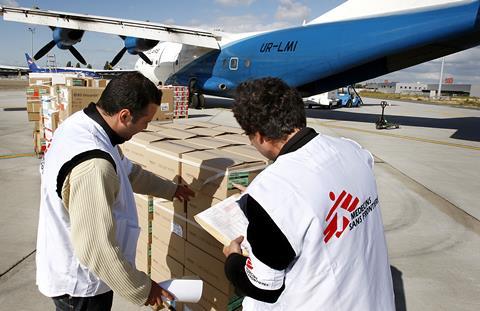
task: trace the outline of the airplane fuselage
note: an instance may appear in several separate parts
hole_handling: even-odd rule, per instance
[[[194,77],[198,91],[206,94],[231,97],[235,88],[242,81],[269,76],[281,78],[290,85],[297,88],[306,96],[312,95],[365,80],[472,47],[480,44],[479,2],[472,2],[461,6],[424,11],[413,11],[409,13],[370,18],[319,24],[313,24],[264,33],[229,43],[218,50],[213,50],[194,60],[169,77],[165,83],[170,84],[189,85],[189,81]]]

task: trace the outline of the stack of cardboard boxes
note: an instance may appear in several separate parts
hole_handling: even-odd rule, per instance
[[[202,297],[198,304],[177,305],[177,310],[234,310],[241,304],[241,298],[237,296],[223,273],[225,257],[222,252],[223,246],[195,222],[194,216],[214,204],[240,191],[232,186],[232,182],[245,185],[249,184],[256,175],[268,165],[268,160],[258,153],[252,146],[246,145],[249,141],[239,128],[221,126],[211,123],[186,120],[181,122],[151,124],[146,132],[141,132],[122,145],[122,150],[127,157],[155,174],[186,185],[195,192],[195,196],[186,204],[175,200],[172,202],[157,198],[153,198],[153,209],[150,269],[152,279],[156,281],[191,275],[199,276],[204,282],[204,289]],[[139,240],[137,255],[144,256],[145,241]]]
[[[136,203],[139,226],[141,228],[140,232],[137,246],[136,261],[136,265],[137,269],[146,273],[150,275],[151,259],[151,252],[152,232],[153,206],[153,197],[144,195],[135,194],[135,203]]]
[[[50,145],[54,132],[60,123],[73,113],[82,109],[92,102],[97,101],[108,81],[103,79],[99,80],[95,80],[90,78],[79,78],[75,75],[71,74],[57,73],[31,73],[29,77],[29,85],[26,90],[28,120],[35,122],[33,135],[34,141],[34,150],[39,156],[47,151]]]
[[[188,87],[184,86],[165,86],[161,88],[164,93],[166,89],[171,90],[173,98],[174,105],[173,110],[174,111],[173,116],[175,118],[188,118],[188,108],[189,94]]]
[[[73,74],[53,73],[30,73],[29,85],[26,89],[28,121],[35,122],[33,134],[35,152],[40,155],[47,151],[50,145],[54,132],[60,123],[74,113],[83,109],[92,102],[97,102],[109,81],[104,79],[81,78]],[[174,115],[174,89],[170,87],[162,89],[163,94],[161,103],[153,120],[162,120],[172,122]]]
[[[41,84],[43,81],[40,81],[38,85],[34,79],[34,81],[30,81],[30,85],[26,88],[27,107],[27,111],[28,121],[34,122],[33,137],[34,146],[34,150],[37,154],[41,154],[45,151],[46,147],[45,141],[41,132],[43,128],[41,117],[42,106],[41,97],[50,93],[50,86]],[[46,83],[51,83],[51,79],[50,81],[44,81]]]

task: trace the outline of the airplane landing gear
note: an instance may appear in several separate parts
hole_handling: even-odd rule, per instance
[[[205,108],[205,99],[203,94],[199,93],[196,87],[196,82],[197,82],[196,78],[192,78],[189,82],[189,99],[188,104],[190,108],[201,109]]]
[[[205,108],[205,99],[203,94],[195,93],[194,93],[190,95],[189,106],[189,107],[197,109],[201,109]]]
[[[381,116],[376,122],[376,129],[390,129],[399,128],[399,125],[395,123],[388,122],[384,117],[384,111],[385,107],[389,104],[385,101],[381,101],[380,104],[382,108],[382,112]]]

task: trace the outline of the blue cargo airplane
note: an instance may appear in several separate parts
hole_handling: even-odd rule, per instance
[[[39,57],[55,46],[69,50],[75,55],[79,53],[71,47],[80,41],[84,31],[96,31],[118,35],[123,39],[125,47],[114,57],[113,62],[117,62],[126,52],[141,56],[135,68],[155,82],[178,85],[188,85],[194,94],[192,102],[201,102],[204,94],[231,97],[238,84],[246,80],[269,76],[281,78],[291,86],[297,88],[305,97],[370,79],[480,45],[480,0],[409,0],[395,1],[349,0],[313,20],[299,26],[262,32],[236,34],[106,17],[3,6],[0,10],[5,20],[50,26],[54,33],[53,40],[38,52]]]

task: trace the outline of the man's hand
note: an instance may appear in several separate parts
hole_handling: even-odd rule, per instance
[[[174,195],[175,198],[178,198],[182,203],[185,199],[187,202],[190,198],[195,196],[195,194],[192,190],[187,187],[182,185],[178,185]]]
[[[152,280],[151,288],[149,296],[145,304],[147,306],[149,305],[158,310],[158,309],[164,307],[162,306],[163,302],[162,297],[169,300],[174,300],[174,297],[167,291],[160,287],[157,283]]]
[[[240,184],[234,183],[232,183],[233,187],[234,187],[240,190],[242,194],[246,191],[247,187],[244,186]]]
[[[244,238],[244,236],[240,236],[233,240],[232,240],[229,246],[225,246],[223,249],[223,252],[226,257],[233,253],[237,253],[241,255],[242,255],[242,251],[241,246],[240,246]]]

